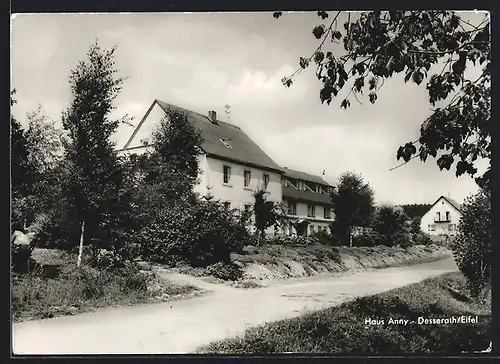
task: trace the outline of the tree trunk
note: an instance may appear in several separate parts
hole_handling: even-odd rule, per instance
[[[79,248],[78,258],[77,263],[77,267],[80,267],[81,263],[82,256],[83,252],[84,232],[85,225],[85,221],[83,221],[81,227],[81,232]]]

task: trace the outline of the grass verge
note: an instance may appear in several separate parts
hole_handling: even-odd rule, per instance
[[[27,273],[21,274],[14,273],[12,277],[12,320],[16,322],[48,318],[65,315],[70,315],[93,310],[97,308],[112,306],[120,306],[163,301],[196,293],[196,287],[190,286],[181,286],[158,279],[153,273],[141,271],[136,267],[110,271],[93,269],[87,265],[83,265],[79,268],[75,267],[76,257],[68,254],[63,254],[58,256],[60,268],[55,275],[52,268],[50,275],[38,264]]]
[[[491,340],[491,294],[482,300],[472,300],[466,292],[465,279],[461,273],[453,272],[425,280],[419,283],[386,292],[382,294],[365,297],[331,308],[303,315],[299,317],[270,323],[247,330],[244,336],[216,342],[199,349],[198,353],[223,353],[227,354],[292,352],[296,353],[373,354],[424,353],[459,354],[464,351],[483,350],[488,347]],[[434,324],[430,325],[418,324],[419,317],[426,318],[447,318],[461,315],[478,317],[479,323]],[[406,325],[389,324],[389,319],[408,319],[410,323]],[[384,324],[369,325],[364,323],[367,318],[375,320],[383,320]]]

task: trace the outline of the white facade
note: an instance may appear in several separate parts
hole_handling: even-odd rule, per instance
[[[420,226],[422,231],[433,236],[451,236],[456,234],[457,228],[462,214],[453,204],[448,201],[445,197],[441,196],[428,211],[422,216]]]
[[[200,184],[197,190],[200,194],[204,195],[208,192],[221,201],[231,203],[230,208],[236,208],[243,209],[246,204],[253,204],[254,201],[253,194],[257,189],[264,186],[264,178],[268,179],[267,192],[268,190],[267,200],[277,202],[282,202],[281,183],[281,175],[275,172],[248,166],[233,162],[225,161],[207,156],[200,165],[201,170],[200,179]],[[225,166],[227,172],[229,166],[229,178],[226,184],[224,180],[224,170]],[[245,187],[245,170],[246,171],[248,185]]]
[[[330,207],[315,203],[315,202],[286,201],[284,205],[288,207],[287,216],[293,220],[299,220],[297,221],[305,220],[310,221],[305,234],[310,235],[313,233],[323,231],[329,234],[331,233],[330,226],[333,221],[333,212]],[[297,231],[294,227],[289,225],[290,226],[285,227],[284,232],[287,235],[296,235]],[[294,207],[290,206],[294,203]],[[324,214],[326,209],[326,215]]]
[[[198,158],[200,172],[197,185],[194,186],[194,191],[202,196],[206,196],[209,192],[216,199],[230,204],[229,208],[245,209],[245,205],[252,204],[252,206],[254,201],[253,194],[259,187],[264,186],[264,178],[268,179],[267,192],[268,190],[267,200],[275,202],[281,203],[282,199],[281,182],[281,175],[275,172],[246,166],[233,162],[224,161],[208,156],[202,153]],[[120,155],[135,154],[143,154],[153,146],[147,146],[118,151]],[[224,183],[224,166],[230,167],[229,183]],[[245,171],[250,172],[249,184],[245,187]]]

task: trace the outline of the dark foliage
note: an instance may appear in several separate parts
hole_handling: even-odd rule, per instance
[[[476,194],[467,198],[462,207],[463,213],[458,228],[459,230],[457,235],[452,242],[451,247],[454,253],[455,260],[459,268],[468,280],[469,287],[474,296],[478,296],[483,288],[487,287],[491,280],[491,267],[492,263],[491,259],[492,239],[491,210],[491,194],[487,191],[481,191]]]
[[[331,199],[333,204],[333,211],[335,216],[335,220],[332,226],[332,231],[339,239],[343,244],[348,245],[352,234],[352,230],[354,226],[369,226],[373,217],[375,211],[374,200],[374,193],[369,184],[364,182],[362,176],[351,172],[345,172],[340,176],[338,184],[331,195]]]
[[[245,225],[231,211],[227,211],[221,203],[201,200],[191,205],[172,205],[155,212],[154,216],[150,216],[150,222],[136,234],[135,240],[142,249],[143,257],[157,262],[173,264],[177,262],[184,261],[194,266],[207,266],[219,262],[229,263],[231,252],[241,252],[245,245],[251,245],[253,241]]]
[[[243,271],[240,266],[233,263],[218,262],[214,264],[210,265],[206,268],[205,274],[210,275],[223,280],[232,281],[236,281],[243,276]]]
[[[468,174],[474,177],[480,186],[489,186],[491,171],[490,167],[483,176],[477,176],[476,161],[482,159],[491,160],[491,50],[489,14],[484,14],[483,19],[470,22],[459,16],[457,12],[440,10],[428,11],[417,10],[397,11],[372,11],[355,14],[339,11],[332,17],[323,11],[317,13],[325,22],[314,27],[312,35],[321,43],[310,57],[300,57],[298,70],[281,81],[288,88],[294,83],[294,77],[310,65],[316,65],[316,76],[322,85],[319,95],[321,102],[331,103],[334,98],[346,95],[342,90],[350,90],[339,106],[347,110],[353,98],[360,103],[364,97],[372,104],[377,101],[379,92],[386,80],[397,74],[405,74],[404,81],[426,86],[433,111],[430,116],[422,122],[419,139],[407,143],[398,149],[396,157],[406,163],[418,156],[424,163],[430,155],[435,158],[440,169],[449,169],[456,162],[456,176]],[[481,72],[479,77],[471,79],[466,70],[476,66]],[[342,27],[336,27],[341,18],[344,23]],[[339,44],[328,51],[329,44]],[[281,14],[275,13],[273,17],[278,18]]]

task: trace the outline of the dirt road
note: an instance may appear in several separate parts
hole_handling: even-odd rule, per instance
[[[131,307],[105,309],[90,313],[14,324],[12,337],[14,354],[158,354],[194,352],[198,347],[216,340],[241,334],[247,327],[298,315],[307,310],[315,310],[336,305],[359,296],[374,294],[420,281],[424,279],[457,269],[452,258],[440,261],[407,267],[390,268],[374,271],[357,273],[341,277],[319,276],[265,288],[247,290],[227,287],[216,288],[210,295],[180,301]]]

